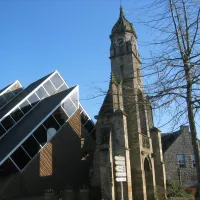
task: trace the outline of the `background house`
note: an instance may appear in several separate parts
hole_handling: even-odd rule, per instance
[[[172,181],[176,182],[180,184],[184,187],[187,188],[194,187],[197,183],[197,176],[195,162],[193,148],[191,139],[191,135],[189,131],[189,127],[187,126],[181,126],[179,131],[178,131],[171,133],[165,133],[161,134],[162,138],[163,153],[164,157],[166,172],[166,177],[168,181]]]

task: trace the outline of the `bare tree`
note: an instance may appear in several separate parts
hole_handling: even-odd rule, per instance
[[[198,177],[199,195],[200,193],[200,161],[199,142],[197,136],[195,117],[199,111],[200,105],[200,36],[199,32],[200,20],[200,1],[196,0],[153,0],[152,3],[145,7],[146,11],[148,10],[148,21],[144,23],[154,30],[154,34],[156,38],[152,43],[154,50],[151,55],[151,59],[147,59],[143,60],[143,65],[147,70],[150,66],[150,70],[154,70],[151,84],[146,84],[146,90],[155,106],[159,109],[161,107],[171,112],[171,121],[178,122],[182,122],[186,119],[189,124],[196,163]]]

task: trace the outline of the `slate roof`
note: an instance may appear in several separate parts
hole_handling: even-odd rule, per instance
[[[13,101],[8,102],[0,111],[0,118],[1,118],[7,113],[15,106],[21,101],[36,88],[46,79],[52,74],[52,73],[36,81],[31,84],[20,93],[11,100]]]
[[[21,142],[44,118],[64,99],[64,98],[76,87],[73,87],[69,89],[51,96],[42,100],[38,105],[34,107],[34,109],[29,112],[26,117],[22,118],[22,120],[17,123],[15,127],[10,130],[0,141],[0,162]]]
[[[181,134],[181,130],[178,131],[170,133],[163,133],[161,134],[162,146],[163,153],[169,148],[180,135]]]

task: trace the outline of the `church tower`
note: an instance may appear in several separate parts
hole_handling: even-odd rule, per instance
[[[141,64],[137,44],[137,36],[133,26],[125,17],[124,12],[122,7],[120,7],[120,15],[118,20],[112,29],[110,37],[111,43],[110,51],[111,69],[111,79],[109,89],[97,118],[96,131],[96,151],[94,160],[93,177],[92,183],[95,188],[99,184],[101,187],[101,198],[111,200],[133,200],[152,200],[156,199],[157,193],[157,187],[156,182],[159,182],[159,187],[162,188],[161,196],[165,196],[165,174],[162,155],[162,151],[159,131],[153,125],[153,121],[151,111],[151,106],[144,93],[141,71]],[[125,160],[126,176],[123,182],[118,182],[117,179],[120,174],[116,169],[117,167],[115,158],[121,156]],[[152,133],[156,143],[152,140],[151,133]],[[158,170],[157,174],[154,172]]]

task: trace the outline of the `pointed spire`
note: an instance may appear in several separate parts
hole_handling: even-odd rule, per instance
[[[120,18],[125,17],[124,12],[122,5],[120,5]]]

